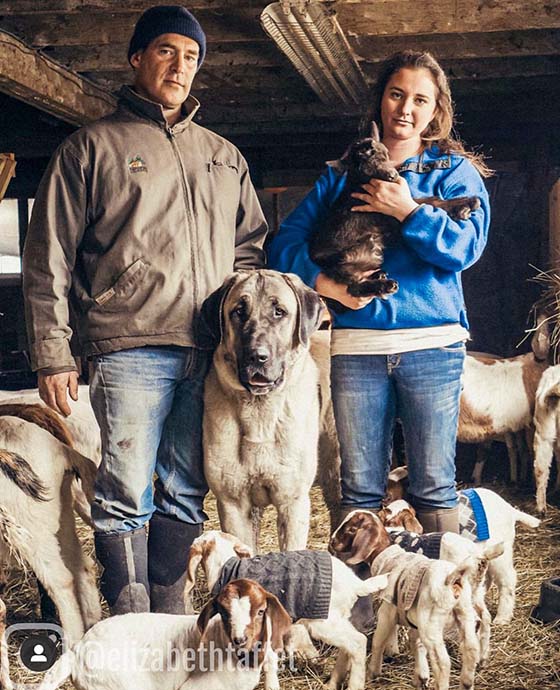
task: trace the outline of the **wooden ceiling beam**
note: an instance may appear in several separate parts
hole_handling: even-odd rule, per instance
[[[420,7],[409,0],[378,0],[371,2],[364,0],[339,0],[337,7],[338,18],[342,28],[348,35],[389,35],[398,36],[418,34],[449,34],[478,33],[483,26],[486,32],[560,28],[560,4],[554,0],[544,0],[544,2],[527,2],[527,0],[425,0]]]
[[[483,33],[479,32],[466,34],[442,34],[403,36],[379,36],[369,35],[353,36],[349,38],[351,46],[359,59],[366,63],[378,63],[393,53],[407,49],[432,52],[438,60],[473,59],[479,58],[557,55],[560,53],[560,29],[545,29],[543,30],[512,31]]]
[[[117,11],[123,13],[137,14],[154,5],[166,5],[171,4],[169,0],[127,0],[125,5],[121,0],[0,0],[0,15],[21,14],[44,14],[56,12],[73,13],[85,13],[90,14],[111,11]],[[250,8],[263,9],[271,0],[189,0],[188,5],[189,10],[210,10],[214,11]]]
[[[95,120],[113,110],[116,103],[114,98],[104,90],[65,68],[51,59],[41,55],[21,41],[10,35],[0,31],[0,91],[52,114],[66,122],[74,124],[82,124]]]
[[[133,31],[138,14],[121,12],[100,12],[93,17],[87,13],[21,14],[6,15],[2,17],[2,29],[11,32],[35,47],[85,45],[97,46],[115,43],[127,44]],[[209,42],[238,42],[254,41],[271,42],[259,23],[259,10],[237,10],[223,13],[202,11],[196,14],[203,27]]]
[[[130,70],[127,60],[128,43],[112,43],[96,46],[83,46],[79,45],[69,46],[48,46],[42,50],[48,55],[77,72]],[[283,57],[273,43],[267,43],[246,41],[230,43],[208,43],[203,69],[247,66],[264,67],[278,67]]]

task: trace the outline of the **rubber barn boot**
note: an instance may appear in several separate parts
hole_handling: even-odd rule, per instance
[[[448,532],[459,533],[459,511],[458,506],[450,509],[432,509],[424,510],[420,509],[416,511],[416,515],[424,530],[424,533],[443,532]]]
[[[137,613],[150,611],[149,589],[147,567],[147,530],[143,527],[124,533],[111,534],[95,533],[95,549],[97,558],[103,568],[100,585],[101,592],[107,601],[112,615],[118,615],[132,612]]]
[[[202,534],[202,524],[190,524],[160,513],[154,513],[149,523],[148,550],[148,567],[150,590],[151,612],[185,615],[185,608],[183,594],[186,578],[187,561],[191,544],[196,538]]]

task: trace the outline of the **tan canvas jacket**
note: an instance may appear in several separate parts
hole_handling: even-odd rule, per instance
[[[263,244],[267,228],[245,161],[234,145],[191,121],[199,103],[190,96],[185,105],[185,118],[169,129],[160,106],[137,95],[131,88],[124,87],[115,113],[74,133],[58,148],[38,189],[24,251],[23,280],[32,367],[53,372],[75,367],[70,347],[70,310],[76,318],[81,354],[88,355],[147,345],[194,346],[193,319],[204,298],[234,269],[260,267],[264,264]]]

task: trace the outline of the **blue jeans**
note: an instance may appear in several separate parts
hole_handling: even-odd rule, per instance
[[[148,521],[155,510],[188,523],[200,523],[207,519],[203,509],[203,500],[208,490],[203,471],[202,438],[203,385],[212,354],[192,348],[160,347],[141,347],[94,357],[90,391],[92,406],[101,430],[102,446],[102,461],[97,475],[92,516],[96,532],[115,533],[138,529]],[[156,473],[155,489],[153,479]]]
[[[461,342],[445,347],[390,355],[335,355],[331,361],[331,382],[333,403],[342,461],[342,504],[348,506],[378,508],[384,496],[391,462],[393,435],[396,419],[401,419],[405,443],[409,473],[409,491],[416,508],[453,508],[457,502],[455,479],[455,452],[462,373],[466,347]]]

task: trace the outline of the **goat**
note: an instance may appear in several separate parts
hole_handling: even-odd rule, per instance
[[[329,161],[329,165],[341,173],[347,173],[347,181],[341,194],[332,207],[327,218],[310,237],[309,250],[311,259],[317,263],[328,277],[347,286],[348,293],[354,296],[370,295],[384,297],[398,290],[398,283],[385,275],[381,270],[384,248],[398,237],[400,224],[395,218],[379,213],[358,213],[350,210],[359,203],[351,194],[361,190],[361,186],[373,178],[394,182],[398,181],[399,173],[391,164],[388,150],[380,141],[376,123],[372,122],[370,136],[354,141],[339,160]],[[464,197],[448,200],[432,197],[415,200],[420,204],[424,203],[444,209],[455,220],[467,220],[472,212],[480,206],[478,197]]]
[[[505,440],[508,447],[508,454],[510,462],[510,477],[513,482],[517,482],[517,452],[514,434],[532,428],[536,392],[539,381],[547,367],[547,363],[536,358],[534,352],[507,359],[491,358],[489,356],[467,355],[464,368],[457,441],[465,443],[481,443],[493,440]],[[473,474],[476,484],[480,483],[484,463],[478,458]]]
[[[195,583],[197,566],[202,563],[208,587],[212,591],[226,582],[228,578],[240,576],[256,580],[269,591],[275,593],[292,618],[305,628],[313,638],[321,640],[338,648],[340,652],[330,684],[335,689],[349,674],[348,689],[353,690],[364,687],[365,679],[366,637],[349,622],[351,610],[358,597],[370,595],[384,588],[387,583],[386,577],[372,578],[362,581],[345,565],[325,552],[304,551],[276,553],[252,558],[250,548],[240,542],[232,535],[217,531],[208,531],[194,541],[189,553],[185,594],[187,607],[190,593]],[[301,573],[311,572],[314,568],[318,569],[316,577],[303,578]],[[310,599],[315,596],[319,601]]]
[[[77,690],[192,690],[253,690],[258,684],[263,666],[267,664],[274,674],[277,663],[275,649],[289,625],[289,617],[276,599],[257,585],[248,581],[237,581],[228,585],[199,615],[176,615],[149,613],[131,613],[106,619],[93,626],[79,642],[59,659],[47,673],[38,690],[56,690],[70,677]],[[227,630],[222,617],[213,614],[227,609],[229,615]]]
[[[0,452],[0,550],[11,553],[18,561],[29,565],[56,605],[62,625],[69,641],[74,642],[82,636],[84,631],[100,619],[101,611],[94,564],[91,558],[83,552],[77,536],[73,511],[71,485],[76,474],[80,477],[86,495],[92,497],[96,468],[94,463],[34,424],[15,417],[0,417],[0,449],[5,449]]]
[[[515,592],[517,577],[513,561],[513,551],[516,523],[518,522],[530,528],[537,528],[540,524],[540,520],[517,509],[491,490],[483,488],[477,488],[475,493],[480,501],[488,526],[489,538],[480,542],[482,544],[489,544],[503,543],[504,552],[489,563],[488,575],[490,582],[497,586],[499,594],[498,607],[494,622],[498,625],[506,624],[512,620],[515,603]],[[477,528],[476,518],[469,507],[470,503],[465,492],[459,492],[460,507],[459,516],[459,527],[461,534],[475,540],[477,536],[469,535],[468,527]],[[403,510],[399,514],[393,509],[390,523],[392,527],[400,526],[410,530],[410,516],[413,511],[411,507],[403,501],[400,506]],[[423,532],[421,526],[415,519],[413,531]]]
[[[536,488],[536,502],[537,510],[541,515],[545,515],[547,509],[546,496],[551,463],[554,455],[556,456],[557,472],[555,491],[560,491],[560,385],[560,365],[554,365],[545,371],[540,381],[536,394],[536,401],[534,417],[535,432],[534,441],[534,469]]]
[[[372,575],[389,574],[389,583],[382,595],[382,601],[378,613],[378,622],[373,638],[369,672],[374,676],[380,676],[384,649],[394,635],[397,624],[407,625],[415,658],[415,687],[427,687],[429,679],[428,655],[433,669],[435,690],[449,690],[450,659],[444,643],[444,629],[452,623],[458,630],[462,655],[461,690],[473,688],[475,671],[480,655],[480,644],[476,634],[476,617],[472,601],[471,580],[485,565],[485,558],[469,556],[459,567],[443,560],[431,560],[422,555],[406,552],[397,545],[392,545],[387,531],[377,515],[369,511],[356,510],[349,514],[331,538],[329,550],[349,565],[368,563]]]
[[[392,543],[396,543],[405,550],[420,553],[430,558],[445,560],[458,566],[471,556],[484,558],[490,561],[504,554],[504,545],[500,542],[483,546],[452,532],[423,534],[423,528],[417,519],[414,509],[405,501],[401,499],[390,503],[379,511],[378,516],[388,531]],[[471,581],[473,596],[473,605],[480,621],[479,635],[480,643],[480,665],[487,661],[490,649],[490,629],[491,617],[485,602],[486,587],[483,575],[479,571]]]

